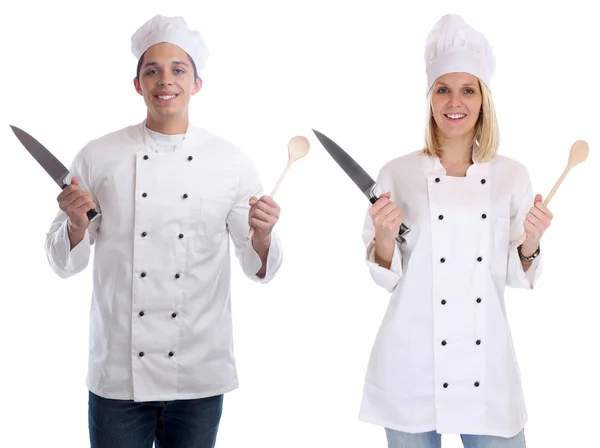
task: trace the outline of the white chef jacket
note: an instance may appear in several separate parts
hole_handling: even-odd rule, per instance
[[[366,262],[373,280],[391,293],[391,299],[373,347],[368,366],[359,417],[363,421],[410,433],[433,431],[442,433],[514,436],[524,427],[527,416],[511,335],[506,318],[504,291],[506,286],[533,289],[540,275],[542,255],[538,256],[525,273],[517,251],[517,243],[524,229],[523,222],[534,200],[528,171],[522,164],[498,154],[486,164],[476,162],[470,166],[465,177],[449,177],[438,159],[413,152],[390,161],[380,170],[378,182],[383,191],[390,191],[392,200],[404,214],[404,221],[411,229],[404,243],[396,243],[390,270],[374,263],[374,226],[368,213],[365,219],[363,236],[366,247]]]
[[[202,398],[234,390],[238,385],[233,349],[230,301],[230,236],[244,273],[252,280],[265,283],[273,279],[282,262],[282,244],[276,233],[272,233],[266,275],[262,280],[255,275],[262,264],[248,237],[249,197],[263,195],[258,172],[248,157],[232,144],[205,130],[191,126],[180,143],[169,149],[150,138],[144,121],[90,142],[75,156],[70,173],[79,177],[82,188],[89,192],[101,211],[101,218],[91,223],[83,240],[71,250],[67,230],[67,216],[59,210],[46,237],[46,253],[52,269],[64,279],[85,270],[94,246],[93,284],[90,323],[87,387],[94,393],[106,398],[142,401]]]

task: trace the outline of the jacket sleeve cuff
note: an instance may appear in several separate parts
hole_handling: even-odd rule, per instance
[[[391,293],[393,291],[403,275],[402,268],[402,257],[400,249],[397,243],[394,247],[390,269],[386,269],[375,262],[375,243],[371,242],[368,246],[366,252],[366,262],[372,277],[375,283],[384,288]]]
[[[54,234],[48,235],[47,250],[49,261],[54,271],[62,277],[65,278],[80,272],[84,270],[88,265],[91,249],[91,244],[89,232],[90,231],[86,230],[84,237],[76,246],[71,249],[70,241],[68,233],[68,222],[65,220]]]
[[[255,274],[262,268],[262,261],[252,245],[252,241],[248,240],[245,244],[244,250],[242,254],[241,261],[242,268],[246,276],[259,283],[269,283],[274,277],[282,264],[283,256],[282,242],[276,232],[271,232],[271,240],[266,262],[266,272],[264,278],[260,278]]]
[[[543,261],[543,255],[541,252],[532,262],[527,271],[524,270],[516,245],[512,245],[509,253],[508,274],[509,283],[512,287],[527,289],[534,289],[538,281],[542,271]]]

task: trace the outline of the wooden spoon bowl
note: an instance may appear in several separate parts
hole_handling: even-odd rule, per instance
[[[550,201],[556,192],[571,168],[585,161],[589,154],[589,146],[587,142],[582,140],[578,140],[573,144],[571,148],[567,165],[561,176],[555,184],[551,191],[543,202],[546,206]],[[524,232],[518,243],[519,246],[526,240],[526,235]]]
[[[288,143],[288,161],[286,166],[272,192],[270,196],[273,198],[278,190],[284,177],[294,162],[308,154],[310,149],[310,142],[305,136],[294,136]],[[250,228],[247,239],[251,239],[255,232],[255,228]]]

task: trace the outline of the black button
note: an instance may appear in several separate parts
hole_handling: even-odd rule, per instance
[[[170,356],[168,357],[170,357],[174,356],[174,352],[172,351],[170,351],[168,355]]]
[[[443,386],[445,388],[449,387],[448,386],[448,383],[444,383]]]
[[[435,182],[438,183],[440,182],[440,178],[435,178]]]
[[[139,314],[140,317],[143,317],[145,315],[144,311],[140,311]]]
[[[188,158],[188,161],[192,161],[193,159],[194,158],[190,155]]]
[[[182,234],[180,234],[178,235],[179,239],[181,239],[185,236]]]
[[[486,179],[481,179],[481,184],[485,184],[486,183]]]
[[[445,258],[441,258],[440,261],[442,263],[444,263],[446,261]]]
[[[478,382],[476,382],[474,383],[475,387],[479,387],[480,383]]]
[[[447,344],[447,343],[445,340],[441,342],[442,346],[448,345]]]
[[[486,219],[487,217],[488,216],[484,213],[484,215],[483,213],[481,217],[483,218],[481,219]]]
[[[188,198],[188,194],[186,193],[185,193],[181,196],[185,199]]]
[[[443,220],[444,218],[444,216],[443,215],[439,215],[438,218],[439,220]]]
[[[480,345],[481,344],[481,340],[477,340],[476,343],[476,345]]]
[[[483,261],[482,260],[482,257],[478,257],[477,260],[479,262]]]
[[[477,298],[476,301],[477,303],[481,303],[482,299],[481,298]]]
[[[147,197],[147,193],[144,192],[142,195],[142,197],[145,197],[143,198]]]
[[[144,160],[148,160],[149,156],[148,158],[148,155],[144,155],[143,158]]]
[[[143,357],[144,356],[144,352],[140,352],[139,355],[139,357]]]
[[[441,302],[442,305],[445,305],[447,303],[445,299],[444,298]]]
[[[175,275],[176,280],[177,279],[180,278],[180,274],[178,273],[176,274]]]
[[[140,274],[143,279],[146,275],[146,274],[147,273],[143,272]]]
[[[175,313],[174,311],[171,315],[172,318],[175,318],[177,315],[176,311]]]
[[[148,236],[147,235],[147,232],[142,232],[141,236],[144,237]]]

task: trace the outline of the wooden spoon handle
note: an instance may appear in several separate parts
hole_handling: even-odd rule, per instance
[[[543,202],[544,205],[548,205],[548,204],[562,183],[569,171],[570,167],[567,167],[559,178],[550,192]],[[518,245],[522,245],[526,238],[526,233],[524,232],[519,240]]]
[[[562,174],[558,180],[555,184],[553,188],[544,201],[544,205],[547,205],[550,201],[556,192],[560,185],[561,185],[569,170],[569,167],[567,167]]]
[[[281,175],[272,192],[270,196],[273,198],[278,190],[282,182],[290,167],[292,162],[290,160],[286,166]]]
[[[290,160],[287,164],[274,188],[270,196],[273,198],[278,190],[282,182],[292,163]],[[251,227],[248,234],[247,238],[250,239],[252,238],[255,232],[255,229]]]

